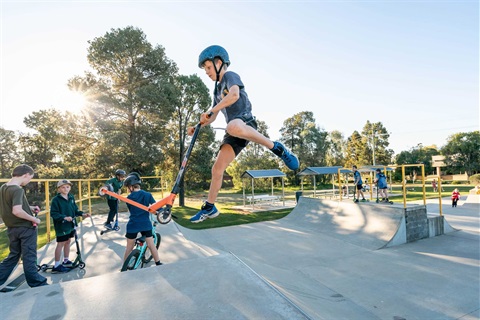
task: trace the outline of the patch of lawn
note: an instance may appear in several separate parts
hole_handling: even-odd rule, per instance
[[[174,221],[186,228],[198,230],[203,229],[222,227],[265,221],[269,221],[279,219],[284,217],[291,212],[293,208],[274,211],[257,212],[253,213],[229,209],[231,206],[220,204],[216,204],[221,214],[216,218],[212,219],[208,219],[200,223],[191,223],[189,220],[191,216],[195,215],[198,211],[199,206],[191,207],[187,206],[183,207],[173,207],[172,214],[179,218]]]

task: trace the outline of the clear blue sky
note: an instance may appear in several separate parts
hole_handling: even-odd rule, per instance
[[[89,40],[102,36],[113,28],[123,28],[130,25],[142,29],[150,43],[165,47],[167,56],[177,63],[181,75],[198,74],[211,89],[214,83],[197,67],[198,53],[208,45],[219,44],[229,51],[232,63],[230,69],[240,74],[253,104],[254,115],[268,124],[271,138],[278,138],[284,120],[301,111],[314,111],[317,124],[328,131],[339,130],[347,137],[355,130],[361,131],[366,121],[376,122],[381,121],[390,133],[390,147],[397,153],[415,146],[419,143],[441,147],[451,133],[479,130],[479,1],[232,1],[192,1],[178,2],[144,1],[105,2],[95,1],[62,2],[27,1],[1,1],[1,90],[0,125],[6,129],[25,131],[22,120],[33,111],[52,107],[62,110],[74,110],[79,106],[65,85],[68,79],[89,69],[86,57]],[[225,126],[223,121],[214,126]]]

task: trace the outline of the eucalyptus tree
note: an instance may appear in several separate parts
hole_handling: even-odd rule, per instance
[[[328,148],[327,139],[327,132],[318,126],[315,122],[313,112],[307,111],[303,111],[285,120],[283,126],[280,130],[281,136],[281,141],[296,154],[300,161],[300,166],[304,168],[313,166],[317,167],[326,165],[326,156]],[[290,178],[293,172],[288,172],[287,174]]]
[[[328,148],[326,156],[326,166],[343,166],[345,162],[345,155],[347,144],[346,140],[344,138],[343,133],[337,130],[329,132],[327,138],[327,142]]]
[[[175,91],[175,96],[173,100],[174,109],[167,127],[167,132],[164,142],[164,160],[159,166],[165,177],[171,181],[175,178],[182,163],[187,147],[187,128],[199,121],[200,114],[208,109],[211,100],[208,89],[201,79],[196,75],[185,76],[180,75],[174,79]],[[206,171],[205,167],[210,168],[213,155],[213,151],[211,147],[206,145],[214,143],[214,135],[211,127],[204,127],[197,140],[196,146],[192,151],[191,157],[198,161],[189,161],[188,172],[184,178],[192,183],[189,184],[195,186],[199,181],[205,181],[210,174],[210,170]],[[182,179],[180,188],[179,203],[182,207],[185,203],[184,196],[184,184]],[[195,181],[196,175],[200,175],[199,179]],[[204,131],[211,131],[205,135]]]
[[[350,167],[356,165],[359,167],[368,164],[368,160],[366,155],[366,151],[365,144],[362,137],[358,131],[354,131],[350,137],[348,137],[346,146],[345,157],[345,162],[344,167]]]
[[[170,120],[174,107],[175,88],[174,81],[177,74],[177,65],[166,56],[164,48],[159,45],[154,46],[148,42],[143,31],[131,26],[123,28],[113,29],[101,36],[89,41],[87,58],[93,72],[85,72],[85,76],[76,76],[69,80],[69,88],[83,92],[89,98],[88,115],[92,122],[99,130],[103,137],[104,150],[108,152],[103,160],[110,162],[112,169],[118,167],[138,171],[142,174],[150,174],[163,159],[162,154],[166,132],[166,125]]]
[[[11,178],[11,173],[14,167],[22,162],[22,157],[19,151],[17,142],[18,138],[17,134],[14,131],[5,129],[2,127],[0,127],[0,178]]]
[[[367,164],[381,164],[386,165],[391,163],[392,158],[394,151],[386,148],[390,145],[389,144],[388,139],[390,135],[386,129],[381,122],[372,123],[368,120],[362,131],[362,140],[366,149],[366,153],[365,153]]]
[[[448,137],[446,145],[441,148],[441,153],[446,156],[445,162],[447,166],[454,167],[456,172],[466,172],[469,176],[480,172],[480,131],[474,131],[470,132],[463,132],[454,134]]]
[[[435,146],[423,146],[422,144],[418,144],[418,145],[414,147],[407,151],[401,151],[395,158],[395,162],[397,165],[408,164],[423,164],[424,166],[425,175],[434,174],[434,170],[432,166],[432,156],[440,154],[439,153]],[[418,177],[420,174],[420,167],[410,166],[405,168],[405,174],[409,176],[414,176],[416,171]],[[400,170],[395,170],[395,180],[401,180],[402,175]]]

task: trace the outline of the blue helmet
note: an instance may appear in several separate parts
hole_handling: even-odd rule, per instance
[[[230,64],[229,56],[227,52],[223,47],[217,45],[213,45],[208,47],[201,52],[199,56],[199,60],[198,65],[201,69],[205,61],[209,60],[213,62],[214,58],[220,58],[228,67]]]

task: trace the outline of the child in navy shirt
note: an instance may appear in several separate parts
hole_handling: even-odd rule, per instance
[[[161,265],[158,251],[154,243],[152,223],[150,217],[151,213],[128,203],[127,204],[130,214],[129,220],[126,227],[126,232],[127,244],[124,256],[124,262],[133,250],[138,233],[140,233],[145,236],[147,245],[154,259],[156,265]],[[152,194],[141,189],[141,179],[138,173],[132,171],[124,181],[123,185],[127,188],[130,193],[127,198],[132,200],[145,206],[148,206],[155,203],[155,201]]]

